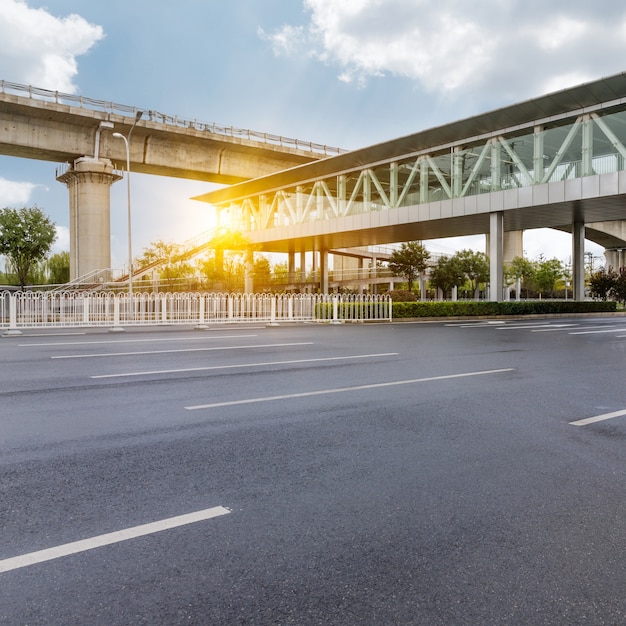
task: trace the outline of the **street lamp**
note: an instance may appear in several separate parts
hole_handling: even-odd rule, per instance
[[[132,254],[132,237],[131,214],[131,202],[130,179],[130,138],[136,124],[143,115],[143,111],[137,111],[132,125],[127,137],[119,133],[113,133],[112,137],[120,138],[124,141],[126,150],[126,156],[127,164],[126,168],[127,176],[127,219],[128,223],[127,227],[128,231],[128,256],[129,278],[129,296],[133,296],[133,277]]]

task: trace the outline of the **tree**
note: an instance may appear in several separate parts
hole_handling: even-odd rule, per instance
[[[526,297],[528,297],[528,290],[534,288],[534,281],[536,273],[536,264],[528,259],[518,256],[513,259],[506,269],[507,275],[512,277],[521,281],[521,287],[526,290]]]
[[[48,283],[53,284],[63,284],[69,282],[70,278],[70,255],[68,251],[62,251],[51,256],[46,263],[48,275]]]
[[[590,293],[592,297],[606,301],[612,294],[618,275],[616,271],[611,267],[607,268],[608,269],[603,268],[592,273],[589,278]]]
[[[490,268],[488,259],[485,253],[464,249],[455,254],[460,268],[471,283],[473,292],[476,293],[479,287],[480,283],[485,283],[489,281],[490,277]]]
[[[24,207],[19,209],[3,208],[0,212],[0,254],[4,254],[15,271],[20,287],[25,287],[31,266],[45,259],[57,237],[55,225],[38,207]]]
[[[615,276],[615,281],[610,293],[611,293],[611,297],[626,306],[626,267],[621,267],[618,272]]]
[[[143,256],[135,261],[135,273],[149,265],[154,264],[159,273],[159,277],[166,281],[171,281],[185,279],[193,275],[193,269],[187,258],[186,252],[183,246],[179,244],[159,240],[152,242],[143,251]]]
[[[443,256],[439,258],[437,264],[431,269],[430,276],[430,280],[431,286],[442,290],[444,297],[453,287],[457,287],[461,285],[465,282],[466,278],[465,274],[459,262],[457,255],[451,257]]]
[[[537,263],[537,268],[535,276],[538,291],[541,294],[554,291],[557,281],[563,276],[563,266],[562,262],[555,258],[546,260],[542,257],[540,257]]]
[[[263,289],[269,287],[271,282],[271,267],[269,259],[265,256],[261,255],[254,262],[253,274],[255,289]]]
[[[426,269],[430,254],[426,249],[421,242],[416,241],[406,242],[401,244],[400,248],[392,253],[388,262],[388,267],[395,276],[403,276],[407,278],[409,291],[412,291],[414,279]]]

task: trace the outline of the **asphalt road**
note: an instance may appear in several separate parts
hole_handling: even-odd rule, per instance
[[[0,340],[0,625],[245,624],[345,625],[626,624],[626,317],[483,322],[215,327],[204,331],[170,328],[110,334],[104,330],[31,332]]]

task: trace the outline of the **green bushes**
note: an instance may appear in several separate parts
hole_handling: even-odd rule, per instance
[[[518,302],[462,301],[426,302],[393,302],[393,319],[405,318],[438,317],[516,315],[590,313],[611,312],[616,311],[616,302],[582,301],[559,301],[539,300]]]

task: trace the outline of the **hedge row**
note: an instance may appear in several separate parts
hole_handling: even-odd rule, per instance
[[[511,315],[553,314],[593,313],[616,311],[617,303],[613,301],[556,301],[539,300],[535,301],[494,302],[486,301],[407,302],[393,302],[393,318],[476,316]]]

